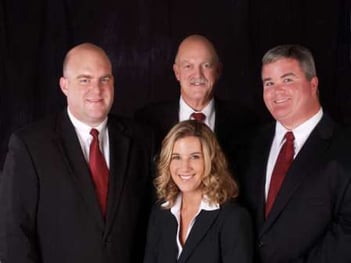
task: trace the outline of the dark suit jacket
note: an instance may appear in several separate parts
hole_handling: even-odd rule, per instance
[[[9,151],[6,159],[0,195],[0,241],[6,252],[2,262],[15,263],[35,262],[66,263],[140,262],[142,259],[148,214],[150,191],[151,152],[152,146],[144,129],[125,119],[109,116],[108,127],[110,146],[110,167],[107,217],[105,223],[99,208],[89,170],[73,126],[66,112],[58,116],[23,129],[12,135],[9,144]]]
[[[313,262],[317,263],[326,262],[351,262],[351,166],[350,141],[344,137],[343,133],[329,117],[324,115],[310,135],[302,148],[295,158],[285,177],[283,184],[268,218],[264,220],[264,211],[265,201],[264,192],[267,160],[274,135],[274,125],[265,128],[259,137],[255,140],[247,172],[243,177],[244,185],[243,192],[246,203],[256,223],[257,241],[257,250],[260,258],[259,262],[266,263],[291,262]]]
[[[240,157],[242,156],[242,152],[247,149],[247,144],[251,138],[251,136],[258,125],[258,120],[255,114],[248,109],[240,105],[235,105],[233,102],[225,101],[215,98],[215,101],[214,105],[216,114],[215,117],[215,132],[223,151],[226,155],[230,164],[234,167],[236,164],[240,163]],[[160,145],[163,139],[171,128],[179,121],[179,99],[175,100],[159,102],[147,105],[135,112],[135,116],[136,120],[151,127],[155,133],[156,148],[160,149]]]
[[[163,209],[158,205],[154,206],[150,219],[148,231],[148,236],[144,263],[170,263],[174,262],[183,263],[199,263],[236,262],[238,263],[251,262],[253,245],[252,240],[252,229],[251,220],[246,210],[235,204],[227,203],[218,210],[210,211],[201,211],[196,220],[187,239],[181,255],[177,261],[178,250],[176,242],[177,228],[177,223],[176,219],[169,209]]]

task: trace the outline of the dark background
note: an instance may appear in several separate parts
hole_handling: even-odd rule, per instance
[[[346,125],[351,125],[351,101],[350,0],[200,0],[101,0],[97,1],[87,0],[25,0],[0,0],[0,139],[0,167],[2,166],[10,133],[20,127],[64,108],[65,98],[59,89],[58,80],[61,75],[62,61],[67,50],[78,43],[89,41],[102,46],[110,56],[113,63],[116,87],[116,96],[113,112],[130,117],[136,109],[149,102],[173,98],[178,95],[178,88],[172,70],[172,65],[177,45],[187,35],[197,33],[205,35],[215,44],[224,65],[224,71],[216,91],[218,97],[243,103],[258,114],[261,122],[269,121],[270,117],[264,107],[261,96],[260,69],[260,59],[266,50],[278,44],[287,43],[299,43],[309,48],[314,53],[320,82],[320,93],[323,106],[336,120]]]

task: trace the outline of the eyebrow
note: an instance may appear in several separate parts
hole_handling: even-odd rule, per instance
[[[93,79],[93,76],[86,74],[81,74],[76,77],[77,79],[84,78]],[[109,77],[107,78],[111,78],[114,76],[111,74],[108,74],[104,75],[100,77],[99,78],[99,79]]]
[[[200,151],[196,152],[192,152],[188,154],[190,155],[195,154],[202,154],[202,152]],[[173,151],[172,155],[182,155],[180,153],[174,152]]]
[[[279,77],[282,78],[280,79],[291,76],[296,77],[296,74],[295,74],[291,72],[287,73],[286,73]],[[270,77],[266,77],[268,78],[264,78],[262,81],[264,82],[272,80],[272,78]]]
[[[292,73],[294,72],[291,72],[284,74],[280,77],[283,78],[290,76],[296,77],[296,74]]]
[[[92,76],[85,74],[81,74],[77,76],[77,79],[84,78],[90,78],[91,80]]]

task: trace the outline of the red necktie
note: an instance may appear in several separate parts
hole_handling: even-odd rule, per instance
[[[294,136],[292,132],[288,132],[284,135],[286,140],[280,151],[272,173],[268,195],[266,203],[265,212],[266,219],[269,214],[274,203],[276,197],[279,191],[285,176],[293,160],[294,154]]]
[[[95,129],[91,129],[90,133],[93,138],[90,147],[89,162],[92,178],[95,185],[95,189],[98,201],[101,208],[102,213],[105,218],[106,215],[107,192],[108,186],[108,179],[109,171],[106,164],[104,157],[99,147],[99,141],[98,136],[99,132]]]
[[[202,122],[206,119],[206,115],[201,112],[193,112],[190,116],[191,119],[196,120],[200,122]]]

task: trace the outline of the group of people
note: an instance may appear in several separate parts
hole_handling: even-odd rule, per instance
[[[0,185],[0,263],[45,262],[104,263],[121,262],[125,263],[204,262],[277,263],[284,262],[351,262],[351,156],[348,151],[351,142],[344,130],[330,118],[320,105],[317,74],[311,52],[301,45],[279,45],[267,51],[262,60],[263,101],[276,122],[259,127],[251,110],[214,97],[214,87],[221,74],[222,65],[213,44],[202,35],[191,35],[180,43],[173,67],[175,76],[180,86],[180,97],[172,101],[154,103],[136,111],[135,120],[110,114],[114,96],[114,79],[111,62],[104,50],[91,43],[80,44],[68,51],[63,63],[63,75],[58,83],[67,100],[67,108],[59,114],[18,130],[11,136]]]

